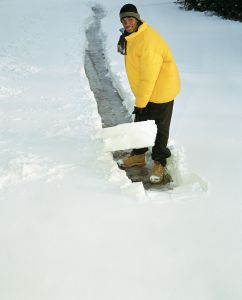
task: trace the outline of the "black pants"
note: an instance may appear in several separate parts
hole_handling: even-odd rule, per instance
[[[160,104],[148,103],[147,107],[143,110],[141,114],[135,114],[135,122],[150,120],[155,120],[157,127],[157,132],[154,146],[152,148],[152,154],[151,156],[153,160],[158,161],[164,166],[165,166],[167,162],[167,158],[171,156],[171,153],[167,146],[169,137],[169,133],[174,101],[170,101],[172,102],[164,103]],[[137,155],[140,154],[144,154],[149,148],[141,148],[139,149],[133,149],[133,153]]]

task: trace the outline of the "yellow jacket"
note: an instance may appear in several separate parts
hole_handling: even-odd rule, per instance
[[[142,21],[144,23],[139,27],[138,31],[131,34],[125,37],[127,41],[127,53],[125,56],[125,63],[128,79],[133,93],[136,99],[135,102],[135,106],[142,108],[146,107],[148,102],[159,103],[163,103],[171,101],[176,97],[180,89],[180,83],[179,74],[174,59],[168,46],[164,40],[157,31],[147,24],[146,22]]]

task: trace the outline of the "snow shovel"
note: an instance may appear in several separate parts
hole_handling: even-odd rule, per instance
[[[108,152],[112,151],[125,150],[136,148],[140,148],[153,146],[154,144],[157,131],[157,128],[154,120],[149,120],[145,121],[129,123],[120,124],[115,126],[102,129],[102,135],[104,142],[104,150]]]

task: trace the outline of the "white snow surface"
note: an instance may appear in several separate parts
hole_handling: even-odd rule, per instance
[[[241,200],[242,140],[241,136],[242,114],[241,96],[242,92],[242,23],[225,20],[193,11],[185,12],[171,0],[158,2],[143,0],[134,1],[143,19],[156,28],[169,43],[181,74],[182,90],[175,103],[169,144],[173,155],[168,164],[175,183],[173,190],[162,192],[145,192],[141,183],[132,184],[114,162],[111,153],[105,152],[104,142],[101,136],[101,121],[94,96],[89,87],[83,64],[86,45],[85,29],[92,20],[92,7],[96,2],[75,0],[9,1],[0,1],[0,266],[0,299],[7,300],[60,300],[64,299],[147,300],[169,299],[176,300],[242,300],[242,204]],[[106,16],[102,21],[102,34],[105,45],[108,65],[114,84],[124,98],[130,112],[133,107],[133,97],[128,85],[125,73],[123,57],[116,52],[116,44],[120,34],[119,10],[124,3],[120,1],[103,0],[100,4],[105,8]]]

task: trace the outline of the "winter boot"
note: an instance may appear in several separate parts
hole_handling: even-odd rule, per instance
[[[150,182],[153,183],[158,183],[162,182],[164,175],[165,167],[161,165],[162,164],[158,161],[154,161],[154,167],[153,165],[152,175],[150,177]]]
[[[129,168],[135,166],[144,166],[146,164],[145,159],[145,154],[138,154],[140,155],[131,154],[128,158],[124,159],[121,159],[117,161],[118,165],[122,168]]]

